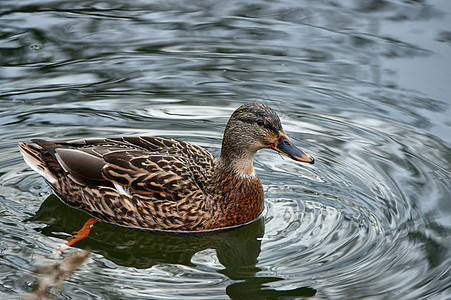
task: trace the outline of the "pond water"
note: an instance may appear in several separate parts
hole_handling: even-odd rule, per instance
[[[54,264],[81,248],[91,250],[91,256],[54,293],[55,299],[250,299],[283,298],[343,299],[358,298],[385,299],[445,299],[450,297],[451,157],[451,1],[151,1],[68,1],[2,0],[0,8],[0,299],[23,298],[36,290],[40,279],[33,272],[37,267]],[[195,142],[218,156],[224,127],[233,110],[250,100],[268,104],[278,112],[286,131],[296,144],[315,157],[315,165],[300,164],[270,151],[260,151],[255,158],[255,167],[264,186],[266,207],[263,218],[251,225],[220,234],[181,236],[125,229],[106,224],[96,224],[89,237],[55,259],[49,255],[90,217],[86,213],[70,208],[54,197],[41,177],[28,168],[18,152],[17,143],[35,138],[62,139],[133,135],[164,136]]]

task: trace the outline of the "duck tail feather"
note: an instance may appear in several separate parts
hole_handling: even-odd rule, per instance
[[[19,143],[19,149],[25,161],[30,167],[32,169],[38,173],[42,176],[52,185],[57,185],[57,178],[49,169],[43,158],[42,148],[32,145],[24,143]]]

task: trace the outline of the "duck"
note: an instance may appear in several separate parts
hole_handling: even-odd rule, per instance
[[[80,139],[67,141],[51,141],[33,138],[32,143],[19,143],[19,149],[26,163],[44,178],[56,195],[66,204],[88,213],[91,217],[82,229],[74,234],[68,241],[69,246],[88,236],[90,230],[95,223],[102,222],[132,228],[174,232],[204,232],[229,229],[251,223],[262,215],[264,207],[264,193],[262,185],[253,165],[255,153],[262,149],[272,149],[298,162],[313,164],[314,158],[296,146],[287,135],[276,112],[269,105],[258,103],[246,103],[233,112],[224,131],[220,154],[217,159],[207,150],[192,143],[163,137],[137,136]]]

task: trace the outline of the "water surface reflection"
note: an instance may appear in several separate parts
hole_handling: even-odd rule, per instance
[[[257,294],[263,297],[307,297],[315,295],[316,290],[310,287],[302,287],[286,291],[278,291],[264,286],[268,283],[283,280],[283,278],[268,276],[255,276],[261,269],[257,267],[258,260],[261,250],[261,240],[264,234],[264,217],[246,226],[234,230],[217,233],[193,234],[172,234],[130,229],[102,223],[96,225],[89,238],[79,243],[80,247],[92,250],[117,265],[129,268],[146,269],[163,264],[168,264],[188,266],[195,266],[198,260],[195,256],[203,251],[209,251],[214,250],[218,260],[215,264],[218,272],[237,282],[230,284],[227,288],[227,294],[232,298],[251,296]],[[61,233],[83,225],[85,221],[89,218],[87,214],[69,207],[60,201],[55,195],[50,195],[42,204],[40,208],[29,221],[47,224],[38,230],[42,233],[48,235],[62,238]]]

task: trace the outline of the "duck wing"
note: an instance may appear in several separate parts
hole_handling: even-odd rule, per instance
[[[190,170],[190,162],[184,157],[180,157],[163,154],[149,154],[148,152],[136,150],[119,150],[104,155],[103,158],[106,164],[102,169],[102,175],[108,180],[113,183],[115,187],[119,192],[130,195],[133,194],[149,194],[154,198],[162,200],[164,199],[176,201],[187,197],[192,193],[199,190],[200,187],[195,184],[197,182],[195,174]]]
[[[201,192],[211,176],[215,161],[213,155],[206,150],[193,144],[164,138],[152,137],[122,137],[120,138],[92,139],[77,140],[65,142],[53,142],[41,140],[32,140],[37,144],[47,153],[57,160],[60,167],[70,179],[81,185],[88,186],[104,186],[115,187],[121,194],[147,194],[152,198],[172,200],[176,201],[184,198],[195,192]]]

